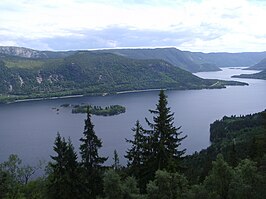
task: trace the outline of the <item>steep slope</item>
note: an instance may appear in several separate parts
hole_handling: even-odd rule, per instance
[[[195,181],[203,181],[208,172],[212,166],[212,161],[214,161],[219,153],[223,154],[225,160],[231,165],[235,165],[243,159],[250,158],[257,161],[260,159],[262,160],[266,152],[266,130],[265,132],[266,124],[266,109],[265,111],[258,113],[248,115],[244,116],[225,116],[220,120],[216,121],[210,125],[210,141],[213,143],[206,149],[202,150],[198,153],[186,157],[185,160],[188,170],[186,170],[187,176]],[[266,168],[265,167],[261,167],[262,171]],[[266,164],[261,161],[260,165],[261,164]]]
[[[0,94],[5,95],[13,95],[13,98],[18,98],[60,96],[78,94],[99,94],[130,90],[151,89],[190,89],[213,88],[222,88],[226,85],[246,85],[238,82],[228,82],[216,80],[204,80],[190,73],[172,65],[162,60],[136,60],[108,53],[102,53],[84,51],[80,51],[75,54],[62,59],[51,59],[43,63],[40,67],[30,68],[20,68],[16,67],[8,68],[2,61],[1,68],[1,81],[6,83],[5,89],[0,89]]]
[[[242,66],[249,67],[257,63],[266,57],[266,52],[256,52],[234,53],[208,53],[196,52],[182,51],[175,48],[157,48],[153,49],[118,49],[102,50],[97,52],[108,52],[134,59],[159,59],[164,60],[175,66],[176,66],[191,72],[212,71],[218,71],[220,67],[238,67]],[[7,47],[3,46],[5,47],[0,47],[0,54],[15,56],[22,58],[38,59],[57,58],[64,58],[74,54],[78,51],[62,51],[58,52],[50,51],[41,51],[20,47]]]
[[[244,74],[232,76],[232,77],[237,78],[242,78],[257,79],[261,79],[266,80],[266,70],[264,70],[258,73],[252,74]]]
[[[16,56],[24,58],[31,58],[35,59],[40,58],[61,58],[66,57],[75,53],[74,51],[68,51],[62,52],[64,51],[59,52],[47,51],[40,51],[22,47],[8,46],[0,46],[0,53],[3,54],[12,56]]]
[[[157,48],[155,49],[119,49],[103,50],[103,52],[110,52],[115,54],[124,56],[135,59],[159,59],[164,60],[168,62],[173,65],[190,72],[195,72],[212,71],[216,71],[220,70],[219,68],[212,64],[213,65],[203,65],[207,63],[196,63],[182,51],[179,50],[175,48]]]
[[[257,63],[266,57],[266,52],[254,52],[234,53],[212,53],[192,52],[187,51],[185,52],[184,52],[187,56],[191,58],[191,60],[198,64],[203,63],[209,63],[214,64],[219,67],[248,67],[253,65]]]
[[[247,69],[256,70],[265,70],[266,68],[266,58],[262,60],[258,63],[253,66],[252,66]]]

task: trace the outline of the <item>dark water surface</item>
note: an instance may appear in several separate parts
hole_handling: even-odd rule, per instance
[[[148,109],[154,109],[158,99],[158,91],[150,91],[152,92],[130,93],[110,96],[86,97],[24,102],[4,105],[0,105],[0,162],[6,160],[9,155],[13,153],[17,154],[23,159],[24,163],[34,164],[39,160],[50,160],[49,156],[53,154],[53,143],[57,132],[60,132],[62,136],[70,137],[77,152],[80,143],[79,140],[82,136],[84,125],[85,114],[72,114],[70,108],[59,108],[58,114],[54,107],[58,108],[61,104],[68,103],[74,104],[87,103],[104,106],[118,104],[126,107],[126,113],[116,116],[109,117],[97,116],[93,116],[93,121],[97,135],[102,139],[103,143],[102,154],[109,157],[107,164],[111,164],[114,148],[118,151],[121,163],[125,164],[125,160],[123,157],[128,146],[124,139],[132,137],[131,129],[138,118],[145,126],[144,117],[152,118]],[[189,136],[183,142],[182,147],[187,148],[187,153],[189,154],[207,147],[209,144],[209,125],[217,119],[221,119],[225,115],[241,115],[258,112],[266,109],[266,81],[262,80],[240,79],[234,79],[249,83],[249,86],[239,86],[229,87],[225,89],[203,90],[171,91],[167,91],[169,105],[175,114],[175,126],[181,125],[183,133]],[[244,73],[253,73],[256,71],[245,71],[238,69],[230,69],[226,68],[219,72],[211,72],[197,73],[196,75],[206,78],[216,78],[228,80],[233,75]]]

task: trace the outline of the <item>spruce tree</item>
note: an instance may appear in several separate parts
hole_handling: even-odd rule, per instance
[[[131,148],[126,152],[125,158],[129,159],[128,160],[128,168],[130,169],[130,173],[134,175],[135,177],[139,178],[141,174],[140,173],[144,160],[145,144],[146,140],[145,131],[138,120],[137,120],[134,128],[132,128],[133,133],[134,131],[133,140],[130,140],[126,139],[127,142],[131,144]]]
[[[150,179],[151,181],[150,173],[150,169],[147,163],[150,157],[150,149],[148,141],[148,137],[146,132],[141,125],[139,121],[138,119],[135,124],[135,127],[131,129],[134,132],[133,139],[131,140],[126,139],[127,142],[131,144],[131,148],[127,150],[125,157],[126,158],[128,159],[128,166],[129,174],[134,176],[137,179],[141,192],[145,192],[147,182],[148,183]]]
[[[114,164],[112,165],[114,169],[115,170],[119,170],[120,168],[119,157],[117,151],[118,150],[114,150],[114,158],[113,156]]]
[[[61,138],[59,132],[55,140],[54,151],[56,152],[56,156],[50,156],[55,161],[50,164],[51,172],[49,176],[48,191],[49,189],[49,198],[64,199],[79,198],[79,181],[77,156],[75,152],[74,153],[74,148],[69,138],[67,143],[64,138]]]
[[[79,140],[83,143],[80,146],[81,162],[83,181],[83,185],[84,196],[82,197],[88,198],[92,198],[92,199],[96,198],[96,196],[102,192],[102,184],[101,169],[102,165],[107,159],[107,158],[99,156],[98,151],[102,146],[102,142],[96,135],[94,130],[94,126],[91,121],[91,115],[89,112],[89,108],[87,111],[87,118],[85,121],[85,125],[84,129],[83,136],[84,137]]]
[[[180,165],[180,161],[186,149],[180,150],[181,141],[187,137],[185,136],[181,137],[182,132],[180,130],[181,127],[176,128],[173,123],[174,119],[173,114],[175,113],[171,113],[170,108],[166,106],[168,105],[167,97],[162,89],[159,95],[159,101],[157,105],[155,110],[150,110],[150,113],[154,114],[153,118],[153,122],[150,122],[146,117],[146,120],[151,129],[152,130],[146,131],[148,132],[150,152],[149,166],[153,168],[155,173],[156,170],[162,170],[164,169],[168,171],[174,172],[178,170]]]

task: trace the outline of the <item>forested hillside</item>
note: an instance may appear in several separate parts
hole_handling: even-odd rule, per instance
[[[254,52],[232,53],[206,53],[198,52],[182,51],[178,49],[174,48],[152,48],[150,49],[118,49],[98,50],[95,52],[105,52],[123,56],[130,58],[137,59],[160,59],[166,61],[174,66],[178,67],[191,72],[216,71],[220,70],[219,67],[249,67],[254,65],[266,58],[266,52]],[[0,49],[0,56],[3,55],[16,56],[16,57],[32,59],[48,59],[65,58],[80,51],[42,51],[34,50],[26,48],[18,47],[8,47],[2,46]]]
[[[208,173],[212,165],[212,161],[214,161],[219,153],[221,153],[230,166],[235,167],[244,159],[249,159],[253,161],[257,162],[257,166],[265,172],[266,145],[266,111],[258,113],[244,116],[233,116],[229,117],[225,116],[220,120],[216,121],[210,125],[210,136],[211,146],[206,149],[185,158],[188,169],[186,172],[189,177],[192,181],[197,182],[203,181],[205,177]]]
[[[247,85],[243,83],[231,81],[209,80],[205,80],[177,67],[175,67],[168,63],[162,60],[136,60],[129,58],[108,53],[102,53],[85,51],[81,51],[64,58],[48,59],[33,59],[9,56],[2,56],[0,66],[1,88],[0,92],[2,101],[9,101],[17,99],[59,96],[85,94],[93,94],[114,93],[120,91],[150,89],[191,89],[214,88],[223,88],[227,85]]]
[[[266,52],[253,52],[233,53],[220,53],[222,52],[212,53],[192,52],[186,51],[188,52],[184,52],[196,63],[208,63],[216,65],[218,67],[248,67],[252,66],[256,64],[266,57]]]
[[[262,71],[257,73],[251,74],[244,74],[232,76],[232,77],[239,78],[246,78],[257,79],[261,79],[266,80],[266,70],[264,70]]]
[[[210,62],[202,62],[200,63],[196,62],[192,59],[184,52],[175,48],[157,48],[155,49],[117,49],[103,50],[103,52],[109,52],[128,57],[135,59],[160,59],[168,62],[174,66],[181,68],[187,71],[194,72],[213,71],[217,71],[222,70]]]
[[[248,69],[253,70],[266,70],[266,58],[262,60],[258,63],[248,68]]]

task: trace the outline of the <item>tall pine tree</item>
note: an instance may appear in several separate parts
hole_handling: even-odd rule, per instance
[[[135,124],[135,127],[131,129],[134,132],[133,139],[131,140],[126,139],[127,142],[131,144],[131,148],[127,150],[125,157],[126,158],[128,159],[128,168],[129,174],[134,176],[137,180],[140,189],[142,193],[145,192],[146,186],[147,183],[152,179],[151,176],[149,165],[147,164],[150,158],[150,147],[149,141],[146,130],[142,127],[138,119]]]
[[[181,127],[176,128],[173,123],[174,119],[173,114],[175,113],[171,113],[170,108],[166,106],[168,105],[167,97],[162,89],[159,95],[159,101],[157,105],[155,110],[150,110],[150,113],[154,114],[153,118],[153,122],[150,122],[146,117],[146,120],[151,129],[151,130],[147,131],[150,142],[150,155],[149,164],[153,169],[154,173],[157,170],[162,170],[164,169],[168,171],[174,172],[178,170],[180,165],[181,156],[185,153],[185,149],[180,150],[181,141],[187,137],[185,136],[181,137],[182,132],[180,130]]]
[[[139,178],[141,174],[140,171],[144,162],[145,143],[146,141],[145,131],[138,120],[137,120],[134,128],[132,128],[133,133],[134,131],[133,140],[130,140],[126,139],[126,143],[127,142],[131,144],[131,148],[127,150],[125,157],[126,158],[128,159],[128,167],[130,171],[130,173],[134,175],[135,177]]]
[[[74,153],[74,148],[69,138],[67,143],[64,138],[61,138],[59,132],[55,140],[54,150],[56,153],[56,155],[50,157],[54,160],[50,165],[51,173],[50,171],[48,187],[49,193],[49,198],[64,199],[80,198],[79,185],[79,181],[77,156],[75,152]]]
[[[101,170],[102,165],[107,159],[107,158],[99,156],[98,151],[102,146],[102,142],[96,135],[94,130],[94,126],[91,121],[91,115],[89,112],[89,108],[87,111],[87,118],[85,121],[85,125],[84,129],[83,136],[84,137],[79,140],[83,143],[80,146],[81,162],[83,181],[83,190],[84,194],[83,197],[85,198],[89,198],[93,199],[103,191],[102,179]]]
[[[116,171],[120,169],[119,156],[116,149],[114,151],[114,156],[113,158],[114,164],[111,166],[115,169],[113,170],[117,170]]]

